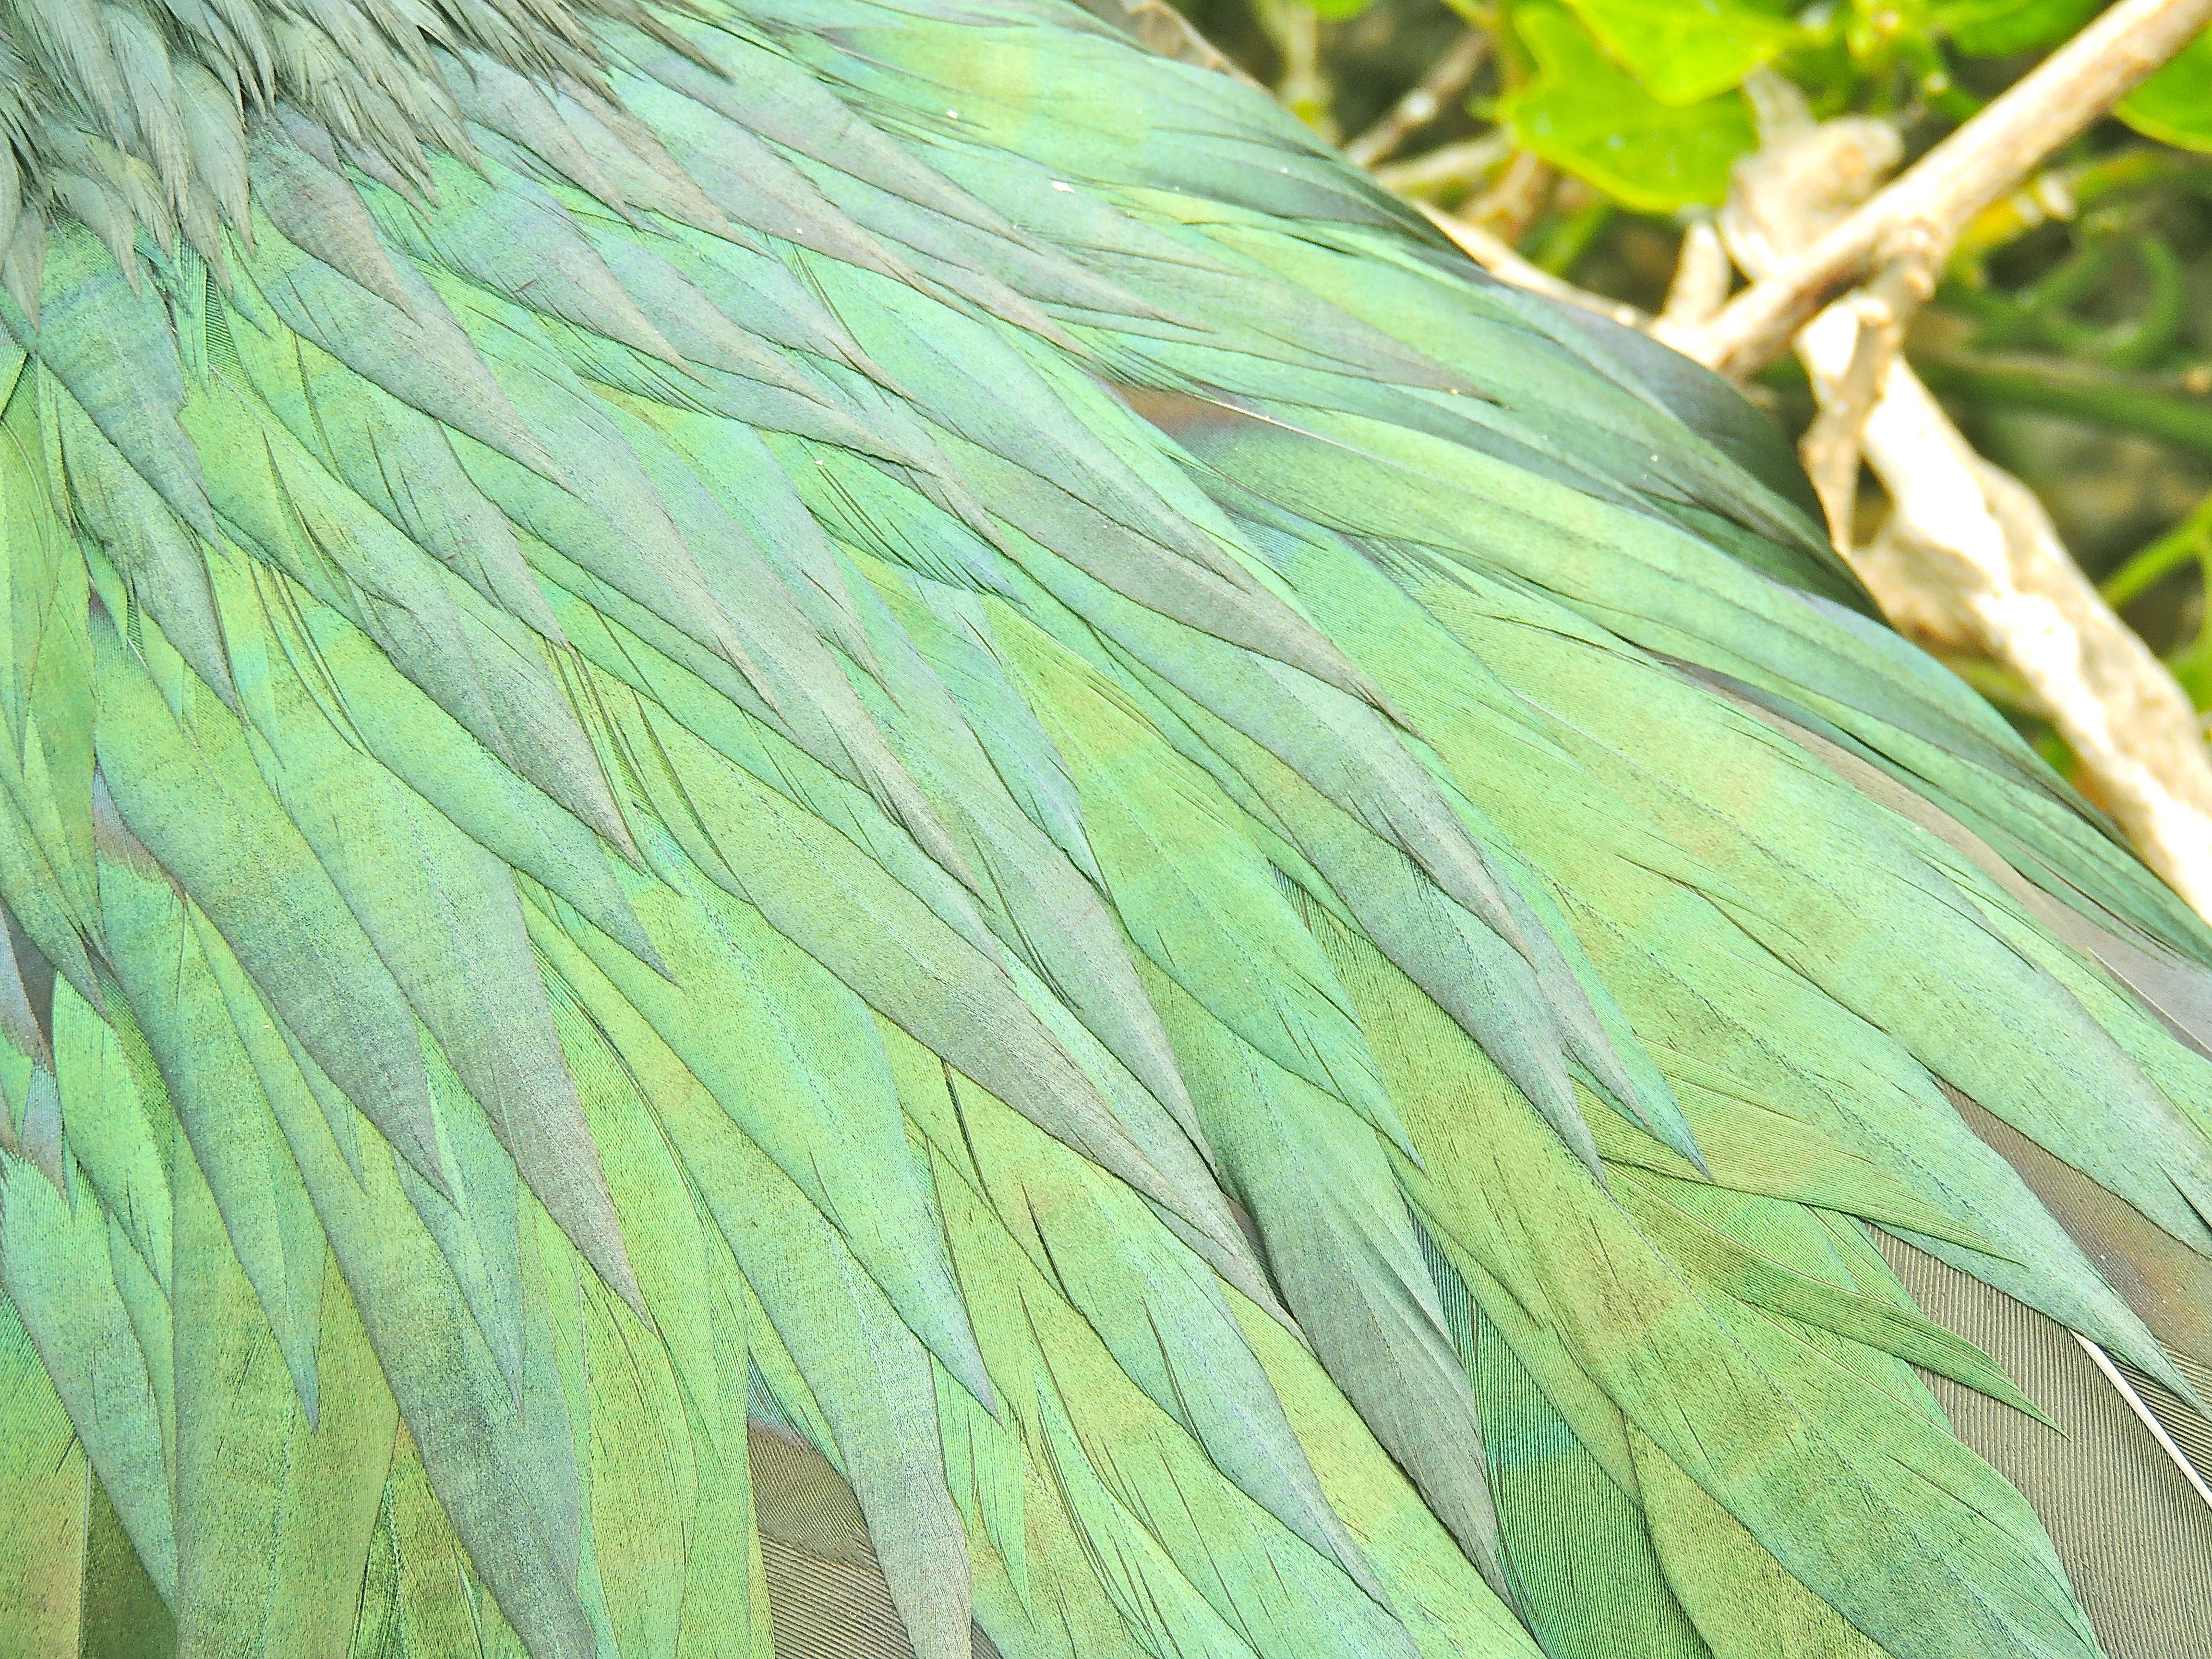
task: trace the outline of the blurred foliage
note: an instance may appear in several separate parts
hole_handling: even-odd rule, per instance
[[[1664,301],[1683,227],[1723,200],[1732,163],[1758,143],[1747,78],[1779,74],[1802,90],[1819,117],[1863,113],[1893,121],[1914,157],[1966,118],[2099,12],[2104,0],[1177,0],[1199,28],[1330,140],[1348,143],[1389,185],[1480,222],[1557,276],[1653,311]],[[1913,360],[1982,451],[2035,487],[2076,557],[2204,708],[2212,708],[2212,638],[2205,598],[2212,569],[2212,36],[2208,34],[1967,231],[1908,346]],[[2002,704],[2064,770],[2074,770],[2063,748],[1992,665],[1954,664]],[[1785,361],[1752,387],[1795,430],[1814,413],[1801,372]],[[1883,503],[1870,485],[1862,532],[1878,529]]]

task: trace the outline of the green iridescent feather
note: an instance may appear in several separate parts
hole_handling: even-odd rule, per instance
[[[0,1642],[8,1653],[630,1659],[845,1651],[1021,1659],[1803,1654],[2057,1659],[2100,1650],[2039,1511],[1953,1431],[1933,1387],[1971,1389],[2034,1423],[2051,1403],[1905,1294],[1874,1239],[1924,1249],[2172,1391],[2212,1357],[2212,939],[1983,703],[1874,623],[1758,420],[1698,370],[1482,280],[1252,89],[1054,1],[18,2],[0,20]]]

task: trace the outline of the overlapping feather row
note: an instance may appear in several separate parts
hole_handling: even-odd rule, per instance
[[[914,1653],[1080,1656],[2090,1654],[2096,1640],[2029,1505],[1953,1437],[1915,1366],[2034,1412],[2014,1382],[1899,1289],[1870,1223],[2088,1335],[2177,1391],[2207,1325],[2127,1301],[1942,1091],[1948,1085],[2130,1206],[2196,1280],[2212,1252],[2212,1066],[2193,1045],[2208,940],[1985,708],[1879,629],[1735,428],[1685,426],[1663,365],[1462,273],[1263,101],[1042,0],[979,0],[944,15],[876,0],[569,11],[554,4],[15,4],[2,25],[0,544],[8,580],[1,642],[0,1538],[22,1541],[21,1651],[71,1652],[88,1609],[144,1580],[185,1652],[767,1655],[770,1583],[749,1437],[809,1445],[848,1484]]]

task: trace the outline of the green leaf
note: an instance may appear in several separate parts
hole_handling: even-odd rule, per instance
[[[1357,16],[1366,10],[1374,3],[1374,0],[1311,0],[1311,8],[1322,19],[1331,21],[1343,21]]]
[[[1801,33],[1792,21],[1750,9],[1734,0],[1569,0],[1574,12],[1613,59],[1631,71],[1659,103],[1674,107],[1692,105],[1736,88],[1748,73],[1795,45]]]
[[[2116,113],[2130,126],[2150,137],[2186,149],[2212,153],[2212,30],[2198,36],[2173,59],[2118,106]]]
[[[2045,48],[2068,38],[2102,7],[2105,0],[1942,0],[1930,9],[1929,21],[1936,29],[1948,34],[1960,51],[1972,56],[2002,56]]]
[[[1539,75],[1528,87],[1501,102],[1500,114],[1525,147],[1639,211],[1666,212],[1693,203],[1717,204],[1724,198],[1732,161],[1756,146],[1749,111],[1739,94],[1731,93],[1677,108],[1663,104],[1613,63],[1565,10],[1547,3],[1516,12],[1516,26],[1539,64]]]

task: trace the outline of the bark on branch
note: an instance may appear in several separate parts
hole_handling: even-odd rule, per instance
[[[2194,708],[2166,668],[2117,616],[2067,553],[2041,504],[2024,484],[1978,455],[1896,349],[1904,319],[1923,294],[1898,292],[1893,262],[1871,283],[1829,305],[1795,337],[1820,410],[1802,447],[1836,542],[1893,621],[1905,630],[1972,648],[2010,671],[2071,748],[2105,802],[2146,860],[2199,913],[2212,916],[2212,765]],[[1847,119],[1815,126],[1795,88],[1779,82],[1760,90],[1763,150],[1738,167],[1719,228],[1737,264],[1759,285],[1802,264],[1801,248],[1820,244],[1866,212],[1852,207],[1896,158],[1897,137],[1880,123]],[[1871,547],[1854,546],[1853,507],[1861,454],[1891,497],[1889,520]]]
[[[1726,374],[1743,379],[1773,359],[1838,287],[1900,258],[1939,269],[1952,241],[1972,216],[2017,187],[2045,157],[2101,117],[2212,21],[2212,0],[2120,0],[1864,205],[1732,300],[1711,320],[1694,329],[1668,331],[1668,343]]]
[[[1893,361],[1860,435],[1867,463],[1891,495],[1892,515],[1874,544],[1848,556],[1887,615],[1907,631],[1964,641],[2013,672],[2075,753],[2111,811],[2149,865],[2199,913],[2212,918],[2212,768],[2195,709],[2166,667],[2116,615],[2069,556],[2037,497],[2020,481],[1978,456],[1907,364]],[[1831,391],[1852,359],[1862,325],[1849,300],[1832,306],[1800,335],[1797,347],[1819,392]]]
[[[1420,210],[1469,258],[1506,283],[1597,313],[1630,327],[1649,330],[1653,319],[1635,307],[1596,295],[1558,277],[1520,254],[1509,242],[1469,218],[1449,214],[1426,203],[1416,203]]]

